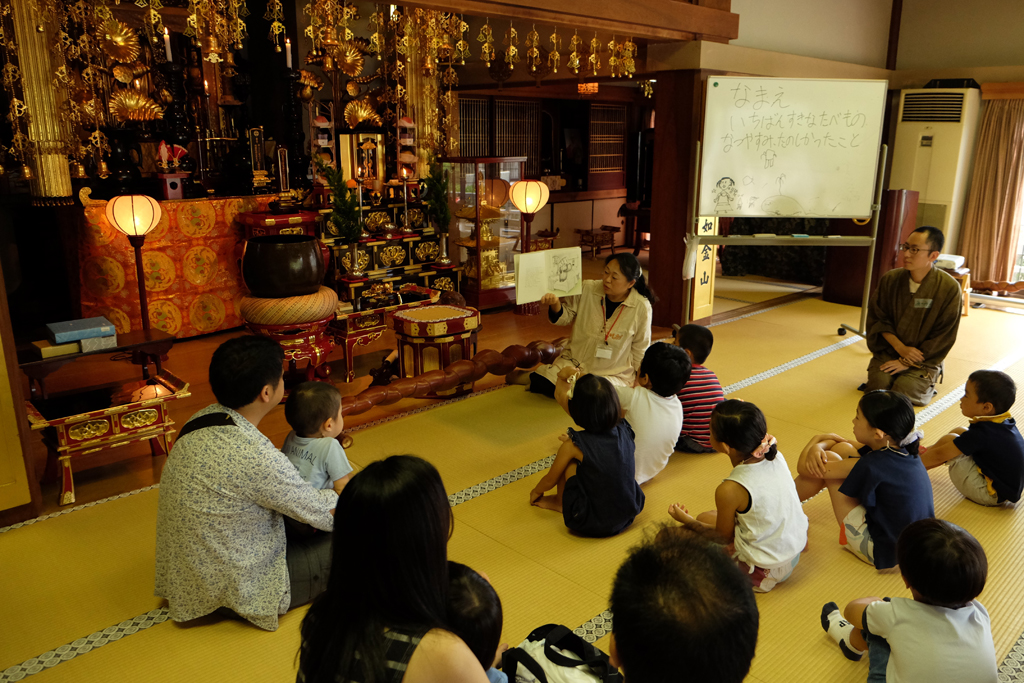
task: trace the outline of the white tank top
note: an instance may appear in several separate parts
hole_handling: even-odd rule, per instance
[[[739,559],[750,565],[767,568],[789,561],[802,551],[807,542],[808,521],[799,500],[793,477],[782,454],[778,453],[775,459],[737,465],[725,480],[736,482],[746,489],[750,497],[750,505],[746,512],[736,514],[735,547]]]

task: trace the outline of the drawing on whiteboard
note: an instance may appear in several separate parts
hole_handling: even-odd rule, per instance
[[[749,198],[748,204],[748,208],[753,208],[758,198],[759,197],[753,196]]]
[[[751,185],[754,183],[754,179],[750,176],[745,176],[743,179],[743,184],[746,185]]]
[[[797,200],[792,197],[783,194],[783,187],[786,176],[784,173],[778,176],[775,181],[779,191],[778,194],[766,198],[762,203],[761,210],[767,214],[778,216],[793,216],[802,215],[805,213],[803,208]]]
[[[552,265],[548,275],[548,291],[555,292],[569,292],[574,289],[581,277],[581,258],[579,252],[567,254],[554,255],[552,259]]]
[[[712,196],[715,201],[715,212],[727,212],[731,210],[733,201],[737,199],[738,192],[735,183],[731,177],[723,177],[716,183],[715,187],[711,192]]]

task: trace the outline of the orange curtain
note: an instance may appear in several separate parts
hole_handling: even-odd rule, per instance
[[[961,239],[961,253],[965,258],[974,281],[985,280],[1005,281],[1010,277],[1020,233],[1022,202],[1024,198],[1024,100],[1018,99],[988,100],[983,116]]]

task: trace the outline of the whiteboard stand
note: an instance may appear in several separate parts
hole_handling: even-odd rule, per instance
[[[866,320],[868,311],[875,249],[880,214],[883,177],[887,155],[887,145],[882,144],[878,160],[874,202],[872,206],[871,233],[870,237],[826,237],[822,236],[802,238],[784,236],[778,237],[757,237],[750,235],[725,236],[719,235],[700,236],[697,230],[698,221],[695,207],[686,239],[696,240],[696,249],[700,244],[742,246],[819,246],[862,247],[867,246],[869,250],[863,292],[860,322],[858,329],[843,323],[836,333],[844,336],[848,330],[862,337],[867,337]],[[686,303],[684,311],[684,324],[689,323],[690,288],[689,277],[685,277]],[[697,151],[697,169],[700,164],[700,146],[698,142]]]

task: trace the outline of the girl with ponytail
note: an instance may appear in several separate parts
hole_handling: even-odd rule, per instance
[[[802,509],[795,485],[784,457],[778,451],[775,437],[768,434],[764,415],[754,404],[733,399],[721,402],[713,409],[710,425],[710,443],[715,450],[728,456],[734,469],[717,489],[715,495],[717,509],[692,518],[683,504],[673,504],[669,509],[670,517],[686,525],[702,525],[716,530],[741,569],[749,575],[755,592],[767,592],[791,575],[807,542],[808,520]]]
[[[566,366],[584,367],[586,372],[604,377],[617,386],[631,387],[651,339],[652,304],[658,299],[647,283],[640,263],[632,254],[625,252],[609,256],[606,260],[602,279],[584,281],[581,294],[560,299],[553,293],[546,294],[539,302],[548,306],[548,319],[555,325],[572,326],[572,333],[561,358],[551,365],[541,366],[527,377],[531,391],[553,397],[558,374]],[[526,377],[510,376],[508,381],[515,382]]]
[[[806,500],[827,487],[840,529],[840,544],[863,561],[881,570],[896,566],[896,542],[903,529],[917,520],[934,517],[933,492],[925,467],[918,455],[921,433],[915,430],[915,414],[907,396],[888,390],[877,390],[866,393],[859,402],[853,424],[854,441],[847,440],[833,433],[813,437],[802,453],[797,468],[796,486],[801,500]]]

